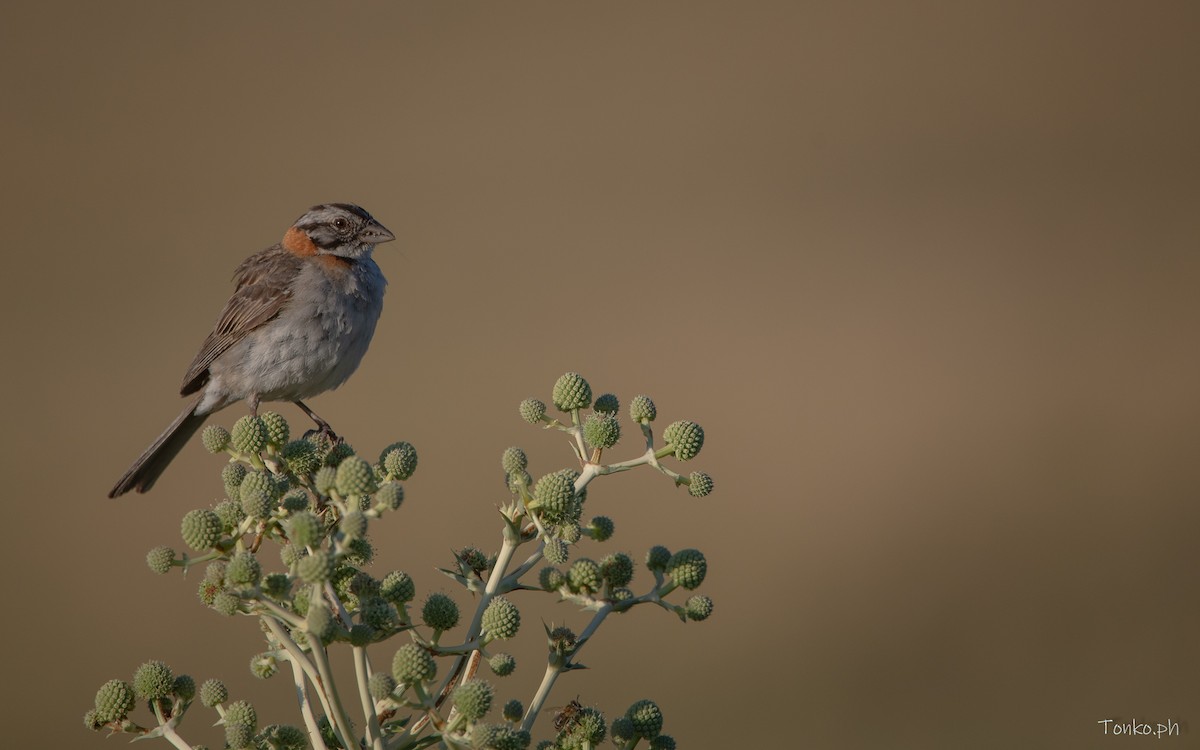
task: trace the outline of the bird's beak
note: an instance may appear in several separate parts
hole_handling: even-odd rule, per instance
[[[371,222],[360,231],[358,236],[363,241],[370,244],[377,244],[395,240],[395,235],[383,226],[377,220],[372,219]]]

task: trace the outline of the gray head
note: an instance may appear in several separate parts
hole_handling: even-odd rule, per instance
[[[394,240],[395,236],[371,216],[367,211],[356,205],[347,203],[331,203],[313,206],[294,223],[293,228],[304,232],[320,254],[328,254],[354,259],[370,253],[376,244]]]

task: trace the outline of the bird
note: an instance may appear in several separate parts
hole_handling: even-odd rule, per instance
[[[321,432],[333,437],[332,429],[302,401],[342,385],[358,367],[372,339],[381,311],[387,281],[372,255],[376,245],[394,240],[396,236],[360,207],[349,203],[328,203],[311,207],[287,229],[281,241],[247,258],[234,272],[235,289],[183,378],[180,395],[191,397],[182,412],[134,462],[109,492],[110,499],[132,491],[147,492],[211,414],[244,400],[256,416],[260,401],[293,402],[313,420]]]

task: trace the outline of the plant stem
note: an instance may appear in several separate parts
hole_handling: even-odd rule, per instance
[[[328,696],[333,708],[331,718],[345,748],[358,747],[351,729],[351,724],[343,706],[330,667],[327,653],[323,644],[312,635],[310,642],[312,654],[322,681],[316,686]]]
[[[292,668],[297,700],[307,728],[309,733],[309,738],[314,750],[328,750],[321,736],[319,726],[313,713],[304,678],[304,674],[299,664],[293,659],[289,658],[289,662]]]
[[[383,750],[382,736],[373,700],[370,695],[368,683],[369,673],[366,657],[365,647],[353,646],[353,653],[355,669],[359,693],[366,725],[366,738],[374,750]]]

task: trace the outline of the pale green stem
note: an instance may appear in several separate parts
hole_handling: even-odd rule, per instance
[[[351,724],[345,710],[332,675],[327,653],[323,644],[314,636],[310,636],[310,643],[313,656],[322,681],[317,688],[327,694],[333,708],[331,718],[344,746],[348,748],[358,747],[351,729]]]
[[[314,687],[321,702],[323,709],[328,716],[333,716],[333,711],[325,691],[322,686],[322,680],[312,661],[305,656],[299,647],[284,630],[277,620],[271,617],[262,617],[273,635],[285,649],[291,662],[295,665],[299,665]]]
[[[359,693],[366,725],[367,739],[374,750],[383,750],[382,735],[373,700],[370,695],[368,682],[369,678],[369,668],[367,664],[365,647],[353,646],[353,652],[355,669]]]
[[[297,699],[309,734],[309,738],[313,745],[313,750],[328,750],[320,733],[319,725],[312,711],[311,702],[308,696],[303,672],[299,664],[294,660],[290,658],[288,660],[292,669]]]
[[[559,675],[565,670],[566,665],[556,665],[550,662],[539,687],[522,722],[521,728],[525,731],[530,731]],[[612,609],[612,604],[604,603],[596,613],[583,632],[579,636],[574,651],[569,659],[573,661],[585,644],[589,640]]]
[[[193,750],[191,746],[175,731],[173,723],[165,719],[162,713],[157,701],[152,701],[154,713],[158,722],[163,737],[179,750]]]

